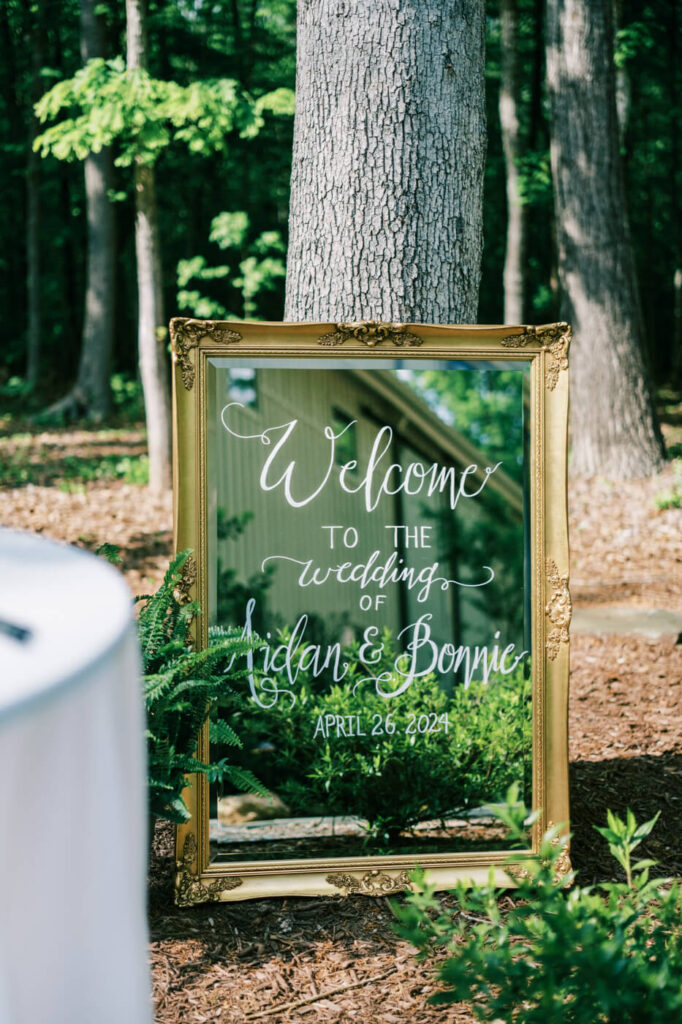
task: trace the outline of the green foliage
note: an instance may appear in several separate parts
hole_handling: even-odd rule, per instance
[[[521,665],[514,674],[493,679],[487,685],[474,681],[468,689],[456,684],[452,695],[446,694],[433,674],[415,680],[401,696],[388,700],[378,695],[367,669],[359,660],[356,646],[344,648],[342,660],[350,665],[343,683],[325,683],[302,667],[297,677],[295,702],[286,697],[287,680],[276,678],[277,686],[285,691],[267,712],[253,713],[251,702],[241,699],[231,705],[232,717],[249,750],[270,745],[269,763],[263,754],[259,763],[270,769],[273,786],[295,814],[352,814],[366,819],[373,838],[393,840],[398,833],[424,820],[438,819],[479,806],[491,799],[501,799],[513,780],[522,780],[529,791],[529,752],[532,744],[530,681],[524,680]],[[365,735],[352,737],[315,735],[316,724],[331,715],[345,719],[359,715]],[[389,632],[385,630],[383,663],[371,666],[373,674],[388,673],[387,690],[398,687],[400,680],[394,668],[395,655]],[[434,727],[432,731],[419,731],[418,724]],[[279,639],[286,643],[286,632]]]
[[[149,464],[147,455],[134,456],[113,454],[85,457],[66,455],[62,461],[60,490],[69,493],[81,491],[85,484],[102,480],[120,480],[126,484],[147,485],[149,477]]]
[[[518,371],[476,369],[453,374],[443,370],[426,370],[414,376],[415,387],[427,403],[441,412],[445,420],[449,422],[469,440],[484,451],[491,464],[503,459],[503,469],[507,474],[521,482],[523,478],[523,437],[522,428],[523,396],[523,378]]]
[[[627,63],[637,57],[644,51],[649,50],[656,45],[650,25],[643,21],[635,21],[624,26],[616,31],[614,55],[614,62],[617,68],[625,67]]]
[[[147,455],[142,455],[137,457],[129,456],[123,456],[115,463],[115,470],[117,474],[124,483],[134,485],[146,485],[149,480],[149,460]]]
[[[111,564],[117,566],[123,565],[119,546],[105,542],[96,549],[94,553],[102,557]]]
[[[248,245],[247,240],[250,228],[250,218],[245,211],[221,212],[212,220],[209,240],[215,242],[221,250],[237,250],[239,274],[233,275],[228,265],[209,266],[205,257],[197,256],[179,261],[177,268],[178,306],[200,318],[235,318],[222,303],[201,293],[198,289],[187,289],[191,281],[206,283],[222,280],[240,293],[242,308],[238,318],[253,319],[258,313],[257,297],[264,292],[272,292],[286,275],[284,255],[287,249],[278,231],[263,231]]]
[[[282,88],[253,100],[231,79],[196,81],[186,86],[154,78],[144,69],[127,69],[122,57],[107,60],[97,58],[89,61],[72,78],[58,82],[36,104],[35,111],[41,122],[58,120],[34,140],[34,149],[44,156],[51,154],[60,160],[83,160],[88,154],[116,144],[119,152],[115,162],[122,168],[136,162],[153,165],[162,151],[172,142],[182,142],[192,154],[205,155],[226,149],[228,135],[236,131],[242,139],[254,137],[263,125],[265,111],[281,114],[293,114],[293,98],[288,90]]]
[[[173,559],[157,592],[153,596],[140,597],[139,635],[143,661],[145,702],[147,713],[147,739],[150,813],[177,823],[186,821],[190,815],[181,794],[187,783],[186,774],[196,772],[204,774],[210,782],[228,781],[238,789],[266,795],[266,790],[250,771],[232,763],[224,757],[217,761],[201,762],[194,754],[200,728],[206,717],[214,714],[231,689],[224,668],[230,659],[244,654],[254,646],[255,640],[245,639],[235,632],[212,630],[209,634],[209,645],[202,651],[193,650],[187,635],[190,620],[201,612],[197,603],[181,604],[175,591],[182,578],[182,568],[192,552],[184,551]],[[221,743],[240,747],[240,739],[228,723],[222,721],[211,726]],[[231,680],[240,679],[243,673],[231,672]]]
[[[144,407],[142,389],[139,379],[130,375],[121,373],[114,373],[110,379],[113,406],[117,416],[125,422],[138,422],[144,419]]]
[[[295,69],[296,3],[292,0],[214,0],[210,3],[149,3],[149,74],[135,97],[121,65],[90,70],[94,85],[104,90],[103,113],[88,113],[83,79],[77,79],[84,105],[65,106],[56,118],[64,121],[64,141],[56,124],[44,123],[67,154],[95,137],[98,145],[115,134],[118,90],[123,90],[120,133],[114,144],[118,157],[143,145],[156,154],[160,234],[164,241],[164,300],[170,316],[175,310],[175,267],[180,259],[196,253],[213,265],[208,238],[211,216],[217,209],[244,210],[250,215],[252,239],[273,228],[286,237],[292,125],[288,114],[267,113],[291,109]],[[638,6],[624,4],[614,57],[630,78],[632,99],[623,150],[630,216],[652,370],[658,382],[669,377],[674,367],[674,271],[680,264],[682,162],[678,159],[682,85],[677,5],[666,0],[649,0]],[[10,0],[0,6],[0,175],[0,221],[5,231],[0,260],[0,296],[4,307],[15,311],[0,355],[0,384],[25,372],[26,310],[17,297],[25,294],[26,245],[13,236],[17,210],[23,209],[28,185],[26,147],[32,102],[59,77],[75,82],[80,59],[78,3],[65,0],[58,9]],[[82,168],[65,162],[39,167],[37,185],[40,212],[42,357],[36,409],[76,373],[85,282],[84,194]],[[526,263],[526,318],[533,323],[560,318],[548,156],[548,111],[544,91],[543,7],[534,0],[518,0],[519,114],[523,149],[521,186],[529,220]],[[498,112],[501,45],[499,4],[488,5],[487,75],[488,145],[484,210],[485,245],[478,321],[497,324],[502,319],[502,273],[507,205]],[[116,170],[111,197],[126,201],[116,203],[119,318],[117,322],[115,369],[135,373],[135,285],[129,171]],[[197,81],[237,83],[226,97],[244,112],[216,112],[234,125],[227,144],[198,170],[194,152],[213,152],[217,132],[193,116],[199,105],[214,113],[222,100],[218,91],[184,92],[166,120],[160,117],[169,95],[162,87],[161,111],[155,110],[149,94],[168,79],[184,91]],[[226,280],[190,286],[215,305],[196,309],[239,311],[242,293]],[[269,320],[282,318],[282,278],[256,296],[257,314]],[[117,44],[125,29],[123,4],[106,4],[106,36]],[[265,121],[256,138],[240,138],[240,130],[260,115]],[[182,128],[171,117],[187,118],[187,137],[163,148]],[[237,265],[247,255],[239,251],[231,262],[234,278],[244,277]],[[133,124],[133,99],[141,105],[142,125]]]
[[[264,122],[255,138],[242,137],[238,123],[217,153],[208,145],[212,157],[199,163],[185,140],[171,141],[156,160],[159,231],[163,241],[164,303],[169,316],[176,315],[174,268],[181,257],[200,252],[210,259],[208,236],[211,214],[220,209],[247,209],[256,235],[273,227],[285,233],[291,150],[293,91],[295,72],[295,3],[291,0],[212,0],[211,5],[186,2],[147,4],[149,78],[157,82],[171,80],[183,89],[198,81],[233,80],[240,105],[255,108],[245,116]],[[0,356],[0,384],[25,373],[27,313],[25,294],[27,255],[25,239],[13,230],[17,210],[25,210],[27,190],[39,200],[41,349],[40,377],[30,412],[44,407],[65,393],[65,382],[75,379],[80,349],[85,281],[86,225],[83,169],[76,161],[36,160],[29,175],[27,141],[37,133],[31,119],[33,103],[60,79],[73,79],[81,66],[79,4],[72,0],[38,6],[11,0],[0,6],[0,175],[3,185],[0,197],[0,224],[5,228],[0,258],[0,296],[13,315]],[[136,295],[132,189],[130,167],[115,168],[110,198],[116,199],[117,330],[113,359],[115,371],[136,373]],[[120,53],[125,31],[125,4],[107,4],[104,39]],[[282,318],[283,288],[281,278],[275,291],[264,293],[259,312],[267,319]],[[85,112],[72,106],[56,119],[74,120]],[[228,309],[237,305],[238,295],[222,301]],[[121,155],[122,140],[114,142],[114,156]],[[169,123],[163,126],[175,139],[175,128]],[[55,125],[47,120],[37,132]]]
[[[682,459],[676,459],[674,465],[674,479],[672,487],[668,490],[656,496],[654,500],[657,508],[662,510],[673,508],[677,509],[682,508]]]
[[[27,456],[26,452],[19,447],[17,450],[4,457],[0,466],[0,486],[10,488],[21,487],[35,482],[37,470]]]
[[[12,376],[0,388],[0,398],[5,399],[22,399],[28,397],[31,393],[33,389],[31,384],[23,378],[19,376]]]
[[[521,513],[511,514],[507,500],[489,488],[474,515],[461,506],[454,512],[429,510],[425,513],[436,522],[442,559],[457,567],[459,578],[471,579],[481,566],[490,562],[495,572],[496,587],[470,591],[459,598],[461,608],[475,607],[484,611],[489,620],[514,632],[520,641],[523,634],[523,606],[517,599],[518,580],[523,577],[524,546]],[[483,453],[489,466],[501,461],[501,470],[523,488],[524,482],[524,377],[518,370],[462,370],[455,375],[444,370],[428,370],[417,373],[411,382],[426,403]]]
[[[607,828],[597,829],[607,839],[611,852],[625,871],[626,881],[595,886],[564,888],[574,880],[561,872],[561,859],[568,839],[553,827],[543,837],[539,858],[512,857],[523,866],[512,908],[503,912],[491,877],[487,885],[456,886],[454,911],[445,911],[420,872],[412,876],[417,890],[408,895],[405,906],[394,905],[398,932],[428,956],[440,950],[449,954],[438,970],[445,988],[430,1000],[437,1003],[468,1002],[478,1020],[524,1024],[676,1024],[682,1012],[682,894],[678,885],[667,888],[665,879],[649,879],[649,869],[656,862],[646,859],[633,863],[633,852],[654,826],[658,816],[639,827],[629,810],[625,822],[609,812]],[[495,810],[520,841],[528,821],[526,809],[518,803],[515,789],[507,794],[507,804]]]
[[[540,151],[526,151],[520,161],[520,179],[521,199],[524,204],[530,206],[539,206],[548,209],[553,201],[553,185],[549,149]]]
[[[147,454],[125,455],[113,452],[86,456],[56,453],[56,445],[31,445],[32,435],[13,434],[10,439],[16,446],[4,459],[0,465],[0,487],[20,487],[28,484],[47,485],[57,485],[65,493],[82,493],[88,484],[100,481],[117,480],[134,485],[145,485],[148,481],[149,468]],[[91,437],[94,444],[117,440],[120,436],[116,431],[92,431]]]

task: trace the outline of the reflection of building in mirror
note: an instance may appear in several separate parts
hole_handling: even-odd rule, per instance
[[[363,370],[231,369],[215,373],[215,415],[229,405],[228,425],[235,434],[256,439],[243,444],[219,424],[213,442],[214,510],[209,522],[213,550],[210,606],[214,623],[243,625],[247,595],[254,597],[253,628],[272,633],[308,615],[307,639],[361,637],[370,612],[397,636],[426,612],[431,636],[436,643],[474,643],[496,631],[521,648],[524,638],[524,561],[528,547],[524,535],[524,489],[518,478],[518,460],[523,451],[523,371],[516,373],[518,400],[509,420],[503,459],[458,429],[456,402],[446,411],[442,394],[432,403],[406,381],[407,371]],[[292,422],[296,424],[272,464],[272,479],[282,478],[283,486],[266,491],[259,485],[264,462]],[[350,561],[346,576],[372,560],[373,583],[342,582],[344,575],[327,571]],[[476,500],[458,500],[457,483],[472,465],[479,468],[464,483],[463,494],[478,493]],[[308,504],[293,507],[284,494],[287,473],[294,502],[315,494]],[[373,466],[371,500],[362,481]],[[482,371],[467,371],[472,389],[483,376]],[[330,441],[324,430],[333,432],[333,457],[330,471]],[[428,585],[428,568],[436,564],[432,582]],[[386,490],[375,499],[386,473]],[[379,570],[390,562],[389,572],[381,578]],[[256,438],[268,430],[267,445]],[[381,593],[381,605],[367,607]],[[490,466],[496,467],[487,479],[482,474]],[[488,373],[487,390],[496,395]],[[315,493],[328,473],[327,483]]]
[[[524,403],[527,374],[524,370],[391,370],[362,367],[213,366],[208,411],[208,576],[210,623],[256,633],[263,638],[229,710],[245,748],[234,756],[279,797],[271,806],[248,805],[253,820],[233,818],[234,797],[211,790],[211,839],[223,860],[257,859],[358,854],[365,848],[407,853],[504,847],[504,832],[482,808],[503,798],[511,782],[530,794],[531,701],[527,636],[530,628],[524,584],[528,548]],[[502,398],[505,402],[504,428],[495,432]]]

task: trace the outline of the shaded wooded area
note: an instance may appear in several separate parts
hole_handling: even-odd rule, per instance
[[[156,175],[164,314],[282,318],[293,118],[285,101],[262,113],[262,125],[253,124],[253,102],[279,88],[293,89],[295,83],[296,5],[292,0],[220,0],[212,4],[150,1],[147,19],[147,65],[154,80],[182,85],[228,79],[234,82],[233,125],[217,144],[206,124],[184,139],[160,121],[150,121],[144,142]],[[76,0],[7,0],[0,13],[0,90],[3,252],[2,299],[11,323],[0,358],[0,385],[16,394],[22,388],[16,378],[35,384],[33,408],[59,398],[77,377],[86,305],[86,201],[83,163],[34,154],[31,140],[44,129],[32,113],[32,104],[57,82],[73,75],[96,50]],[[544,5],[537,0],[488,4],[486,79],[488,150],[485,178],[483,267],[478,322],[501,322],[505,314],[504,267],[507,236],[507,314],[520,313],[527,322],[549,322],[562,316],[558,283],[545,71]],[[657,385],[679,379],[681,318],[679,167],[680,80],[678,10],[662,0],[641,4],[618,3],[615,49],[623,165],[644,322],[645,356]],[[120,127],[113,148],[114,165],[107,194],[113,200],[114,230],[101,244],[114,248],[115,331],[112,370],[136,376],[137,293],[134,247],[134,181],[140,148],[131,156]],[[125,53],[125,4],[93,4],[102,30],[101,53],[109,59]],[[188,96],[165,98],[172,118],[180,109],[186,124],[214,116],[205,97],[195,94],[190,101],[204,110],[187,111]],[[146,115],[144,100],[121,97],[119,113],[133,122]],[[506,199],[516,188],[520,196],[520,210]],[[511,192],[506,184],[505,149],[510,160]]]
[[[296,18],[372,12],[375,0],[356,5],[329,1],[266,0],[6,0],[0,7],[1,291],[10,324],[0,356],[0,431],[4,437],[1,481],[4,521],[95,550],[104,543],[121,546],[124,572],[136,594],[157,586],[172,550],[170,497],[160,476],[156,493],[138,486],[147,481],[138,338],[168,367],[166,323],[172,315],[282,319],[284,305],[296,66]],[[384,21],[371,54],[401,72],[390,16],[471,18],[486,37],[487,156],[458,177],[457,190],[479,192],[471,177],[483,172],[483,248],[478,322],[575,320],[582,330],[582,352],[592,349],[591,323],[606,323],[612,294],[625,293],[625,319],[608,321],[604,364],[579,378],[579,343],[571,350],[572,386],[583,423],[601,405],[622,430],[645,423],[650,373],[664,417],[669,456],[681,455],[682,283],[679,194],[680,13],[668,0],[489,0],[446,4],[431,0],[376,0]],[[394,936],[385,902],[287,899],[181,910],[171,909],[173,847],[168,828],[158,827],[149,905],[158,1021],[339,1019],[472,1021],[470,1008],[427,1009],[424,999],[436,989],[435,964],[416,964],[412,948]],[[574,637],[570,712],[573,861],[582,883],[613,877],[613,867],[591,826],[604,823],[605,810],[632,807],[641,821],[664,810],[646,850],[671,874],[680,875],[680,645],[675,636],[600,636],[595,631]],[[656,608],[680,613],[679,527],[682,486],[678,467],[623,485],[575,476],[569,485],[574,611],[590,616],[616,602],[635,619]],[[300,140],[300,152],[315,159],[357,203],[366,255],[373,239],[370,197],[382,209],[381,193],[341,175],[326,137],[341,138],[324,118]],[[296,316],[306,317],[314,288],[324,297],[316,315],[335,317],[347,283],[323,258],[314,275],[289,274]],[[441,75],[463,83],[462,60],[481,61],[469,91],[482,82],[482,47],[466,49],[432,26],[415,61],[438,62]],[[358,63],[354,96],[343,73],[312,102],[363,103],[376,140],[382,137],[382,117],[403,130],[390,105],[358,96]],[[299,75],[342,71],[352,63],[349,48],[367,38],[358,22],[315,64],[308,49],[299,50]],[[416,319],[413,294],[397,310],[391,275],[382,273],[373,308],[359,307],[356,316]],[[313,246],[322,197],[306,194],[302,175],[304,236],[296,257],[299,272]],[[637,410],[618,388],[621,340],[635,356],[630,378],[645,400]],[[402,185],[400,218],[426,209],[400,178],[408,163],[396,152],[394,185]],[[651,463],[624,458],[642,476],[661,463],[652,420],[642,430]],[[479,223],[474,223],[474,244],[456,254],[457,267],[478,280]],[[593,290],[580,310],[568,291],[575,268]],[[298,44],[329,46],[329,34],[310,32]],[[437,319],[435,299],[424,289],[424,319]],[[433,232],[433,245],[447,261],[450,241]],[[571,252],[570,219],[579,225],[579,244]],[[401,46],[415,37],[402,23]],[[579,68],[565,59],[570,50],[583,61]],[[416,249],[422,269],[431,254]]]

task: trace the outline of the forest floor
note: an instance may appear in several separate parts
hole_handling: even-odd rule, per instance
[[[411,947],[394,935],[388,901],[368,898],[276,899],[175,909],[172,900],[172,829],[158,824],[150,875],[151,956],[157,1024],[265,1021],[283,1024],[356,1021],[366,1024],[469,1022],[475,1020],[465,1006],[428,1007],[425,999],[437,989],[436,961],[417,963]],[[621,813],[630,806],[641,822],[663,811],[644,853],[661,861],[661,873],[682,876],[682,715],[682,643],[678,636],[590,635],[583,632],[571,639],[570,766],[573,865],[583,883],[614,877],[613,860],[592,826],[604,823],[607,807]],[[8,436],[1,443],[0,522],[94,549],[103,542],[120,545],[124,572],[134,593],[149,593],[162,577],[171,549],[171,500],[153,500],[144,488],[126,480],[135,479],[144,441],[140,430],[98,431],[61,430]],[[571,480],[569,489],[573,602],[577,609],[612,607],[682,611],[682,508],[659,508],[661,495],[675,490],[674,468],[669,466],[655,478],[616,485],[598,480]]]

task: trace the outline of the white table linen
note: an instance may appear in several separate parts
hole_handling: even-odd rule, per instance
[[[0,1024],[151,1024],[146,914],[146,812],[144,730],[139,652],[127,587],[118,573],[98,557],[26,534],[0,529],[0,618],[31,632],[26,642],[0,632]]]

